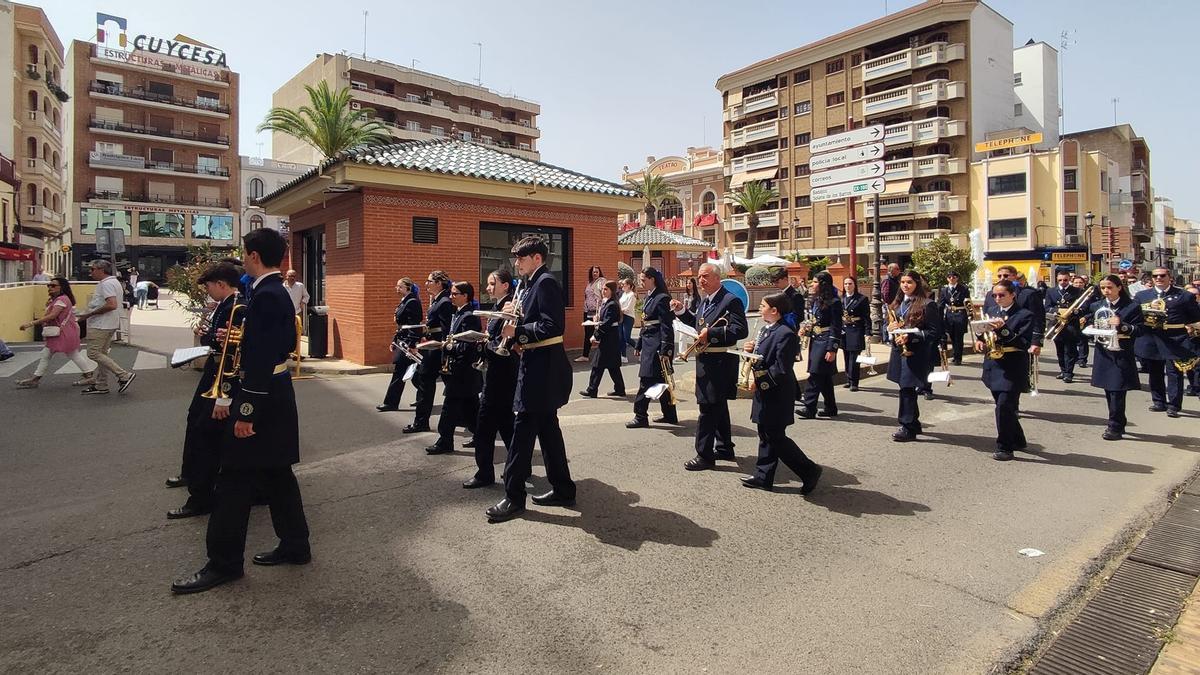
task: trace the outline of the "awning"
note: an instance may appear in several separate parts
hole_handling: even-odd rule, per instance
[[[914,181],[908,178],[907,180],[895,180],[897,181],[888,180],[883,194],[895,195],[896,194],[908,194]]]
[[[778,168],[773,168],[737,174],[732,177],[730,185],[731,188],[738,188],[747,182],[773,180],[776,176],[778,172]]]

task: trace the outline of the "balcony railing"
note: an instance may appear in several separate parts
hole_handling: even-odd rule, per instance
[[[383,125],[399,132],[420,133],[442,138],[450,138],[449,129],[444,127],[437,127],[423,126],[418,123],[409,123],[401,124],[377,119]],[[522,142],[513,142],[482,135],[477,136],[473,135],[469,140],[485,145],[531,153],[539,152],[532,148],[531,144]]]
[[[865,115],[873,115],[914,106],[923,106],[932,105],[938,102],[965,96],[965,82],[939,79],[917,84],[907,85],[866,96],[862,103]]]
[[[730,109],[730,119],[735,120],[749,114],[766,110],[769,110],[778,106],[778,90],[772,90],[767,92],[754,95],[746,98],[739,104]]]
[[[182,195],[134,193],[120,191],[88,191],[85,197],[89,200],[112,201],[178,205],[230,209],[230,201],[226,199],[218,199],[182,196]]]
[[[759,221],[759,227],[779,227],[780,213],[777,209],[771,211],[761,211],[758,213]],[[734,230],[739,229],[746,229],[748,226],[748,214],[744,213],[734,214],[730,217],[728,229]]]
[[[880,253],[903,252],[912,252],[926,246],[939,236],[946,235],[960,247],[965,247],[962,234],[955,234],[949,229],[930,229],[928,230],[916,230],[880,233]],[[857,245],[860,250],[873,250],[874,244],[874,233],[869,233],[858,234]]]
[[[862,65],[862,78],[864,82],[909,71],[918,68],[945,63],[965,58],[965,45],[960,43],[935,42],[918,47],[906,49],[866,61]]]
[[[892,146],[903,144],[929,144],[938,142],[945,138],[965,135],[965,123],[960,120],[954,120],[944,117],[937,117],[885,126],[885,135],[884,140],[887,145]]]
[[[226,115],[230,114],[230,107],[226,105],[206,99],[188,99],[149,92],[138,89],[129,90],[117,85],[99,82],[90,82],[89,87],[89,92],[175,106],[185,107],[200,111],[220,113]]]
[[[54,167],[50,161],[44,159],[26,158],[23,173],[31,175],[47,176],[59,182],[63,181],[63,174],[61,168]]]
[[[731,163],[731,168],[733,173],[740,173],[779,166],[779,150],[770,150],[764,152],[748,154],[741,157],[734,158]]]
[[[960,158],[954,158],[944,154],[921,157],[909,158],[890,161],[885,164],[885,178],[892,180],[908,179],[920,177],[958,174],[964,172],[965,168]]]
[[[93,129],[114,131],[135,134],[220,145],[228,146],[230,141],[229,137],[224,135],[203,135],[194,131],[178,129],[160,129],[156,127],[133,124],[120,121],[108,120],[93,116],[90,120],[89,126]]]
[[[163,171],[192,174],[204,176],[229,177],[229,168],[216,166],[185,164],[155,161],[138,156],[89,151],[89,165],[94,166],[105,166],[126,169]]]
[[[43,205],[29,205],[25,207],[25,218],[30,221],[40,223],[55,225],[62,225],[64,219],[63,214],[55,212],[48,207]]]
[[[733,131],[730,138],[731,142],[730,147],[736,148],[763,140],[771,139],[778,136],[779,123],[775,120],[770,121],[737,129]]]
[[[943,212],[952,212],[965,210],[965,200],[960,196],[951,195],[947,192],[931,192],[927,193],[893,196],[881,196],[878,201],[879,205],[879,212],[881,217],[914,215],[927,216],[935,216]],[[875,211],[874,200],[869,200],[865,203],[864,212],[867,217],[873,216]]]
[[[360,91],[396,100],[401,103],[415,104],[435,108],[439,111],[431,114],[443,115],[447,112],[455,113],[480,120],[486,123],[499,123],[517,128],[509,132],[531,134],[537,130],[531,119],[517,118],[508,118],[496,115],[490,111],[470,109],[466,110],[453,109],[441,100],[409,94],[403,96],[382,90],[370,88],[352,81],[351,88],[356,91]]]

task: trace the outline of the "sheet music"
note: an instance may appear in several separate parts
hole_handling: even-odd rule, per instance
[[[678,319],[674,319],[672,326],[674,331],[678,334],[695,340],[698,336],[698,333],[695,329]]]
[[[171,359],[171,367],[178,368],[199,358],[206,357],[212,353],[212,348],[208,346],[197,346],[199,347],[181,348],[175,350]]]

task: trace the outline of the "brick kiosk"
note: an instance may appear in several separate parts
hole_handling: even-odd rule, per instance
[[[470,281],[482,297],[485,275],[508,262],[511,243],[524,234],[539,233],[551,238],[551,270],[560,280],[568,297],[565,341],[568,349],[582,347],[583,273],[593,263],[615,271],[618,255],[614,225],[617,213],[637,208],[641,204],[632,192],[621,186],[466,141],[416,141],[345,153],[327,161],[259,201],[269,214],[289,216],[292,264],[315,297],[313,302],[330,306],[330,343],[333,356],[364,364],[382,364],[391,361],[387,347],[394,330],[395,280],[403,275],[422,283],[432,269],[445,270],[453,279]],[[427,307],[429,298],[422,287],[422,304]]]

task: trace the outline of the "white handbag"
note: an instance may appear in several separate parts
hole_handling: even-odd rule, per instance
[[[47,325],[42,328],[42,337],[57,337],[61,335],[61,327],[57,325]]]

